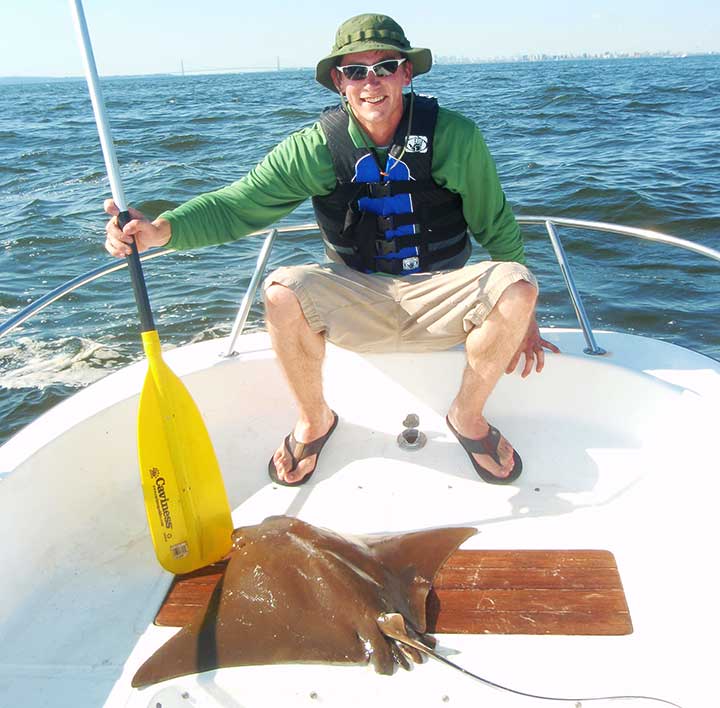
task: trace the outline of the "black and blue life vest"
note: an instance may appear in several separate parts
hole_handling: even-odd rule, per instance
[[[434,132],[438,109],[437,99],[414,95],[411,130],[408,129],[410,99],[406,95],[404,113],[390,147],[384,169],[380,168],[376,155],[368,147],[356,148],[348,133],[349,115],[342,106],[326,109],[319,119],[331,154],[337,180],[335,190],[327,196],[312,198],[317,221],[323,236],[328,257],[363,272],[379,272],[401,275],[462,267],[470,256],[471,245],[459,195],[437,185],[431,175]]]

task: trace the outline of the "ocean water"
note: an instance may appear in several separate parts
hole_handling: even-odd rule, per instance
[[[718,249],[720,241],[720,56],[678,58],[438,66],[415,82],[416,91],[437,95],[444,106],[466,113],[480,125],[496,161],[506,195],[518,215],[537,214],[606,221],[659,230]],[[127,199],[150,216],[242,177],[285,135],[311,123],[334,96],[313,82],[311,70],[220,75],[117,78],[102,81]],[[110,193],[85,83],[78,80],[0,84],[0,323],[57,285],[110,260],[103,248],[103,200]],[[720,264],[687,252],[607,234],[589,234],[563,229],[561,235],[593,326],[654,336],[720,358]],[[77,389],[142,356],[136,312],[127,271],[121,271],[76,291],[0,341],[0,442]],[[256,238],[153,260],[144,267],[161,342],[173,346],[227,334],[253,270],[261,241]],[[539,321],[544,326],[577,326],[547,237],[541,228],[524,227],[528,260],[541,282]],[[323,255],[318,236],[307,234],[278,238],[269,266],[318,260]],[[293,225],[313,221],[308,203],[283,222]],[[263,310],[256,302],[247,329],[263,328]]]

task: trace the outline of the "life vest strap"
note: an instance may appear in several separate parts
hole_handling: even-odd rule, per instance
[[[375,241],[375,246],[376,256],[382,257],[397,253],[405,248],[417,245],[417,239],[412,236],[399,236],[394,238],[382,240],[379,239]],[[455,233],[452,237],[437,238],[433,241],[428,241],[420,246],[420,251],[422,254],[424,246],[427,246],[427,252],[435,255],[443,249],[460,244],[464,247],[465,240],[467,233],[463,230]]]

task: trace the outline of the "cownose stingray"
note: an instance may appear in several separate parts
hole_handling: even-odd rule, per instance
[[[223,578],[214,592],[208,607],[150,657],[135,674],[131,685],[139,687],[189,674],[234,666],[304,662],[342,664],[371,664],[379,674],[392,674],[396,665],[409,668],[409,660],[420,661],[418,651],[385,635],[377,621],[386,613],[401,613],[411,631],[420,635],[426,631],[426,599],[437,571],[456,548],[477,531],[473,528],[448,528],[427,530],[398,535],[348,538],[294,518],[276,515],[258,525],[234,530],[230,558]]]

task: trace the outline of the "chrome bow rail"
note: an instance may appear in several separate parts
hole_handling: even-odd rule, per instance
[[[591,355],[602,355],[607,352],[597,345],[594,335],[577,288],[563,247],[556,229],[559,226],[631,236],[643,240],[670,245],[705,256],[720,262],[720,251],[679,238],[651,230],[592,221],[530,215],[517,217],[519,224],[534,225],[544,224],[550,240],[586,342],[585,353]]]
[[[574,280],[567,258],[557,231],[557,227],[564,227],[617,234],[669,245],[696,253],[720,262],[720,251],[685,240],[655,231],[607,223],[545,216],[518,216],[517,222],[524,225],[544,225],[549,237],[586,342],[585,354],[601,355],[606,353],[597,343]],[[127,261],[114,261],[68,281],[27,306],[0,325],[0,338],[8,334],[51,304],[71,292],[101,277],[126,267]],[[229,345],[224,356],[232,356],[237,339],[243,331],[244,326],[277,234],[305,232],[317,229],[315,222],[257,232],[251,235],[267,234],[250,283],[242,302],[232,328]],[[148,260],[173,253],[173,249],[157,249],[142,255],[141,260]]]

